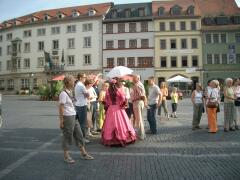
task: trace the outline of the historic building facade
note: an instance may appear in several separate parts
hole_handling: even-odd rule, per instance
[[[240,10],[234,0],[225,0],[221,1],[215,0],[206,0],[204,1],[198,0],[198,4],[200,8],[201,12],[202,20],[202,33],[203,53],[204,75],[204,85],[206,85],[208,80],[217,79],[223,84],[225,79],[229,77],[232,78],[236,77],[240,77]]]
[[[20,90],[25,89],[31,89],[36,88],[40,84],[45,83],[55,75],[57,74],[66,73],[77,74],[79,71],[89,73],[98,73],[102,72],[102,20],[112,5],[111,3],[105,3],[101,4],[95,4],[91,5],[74,7],[41,11],[25,16],[3,22],[0,26],[0,88],[2,92],[15,93]]]
[[[198,82],[202,82],[202,54],[201,31],[201,19],[199,10],[195,4],[193,0],[185,0],[179,1],[173,0],[175,1],[153,1],[152,6],[155,34],[154,33],[155,49],[155,76],[158,80],[159,83],[177,75],[181,75],[193,80],[194,83]],[[185,71],[190,68],[196,69],[190,74]]]
[[[134,70],[134,73],[139,74],[143,80],[147,80],[149,76],[154,76],[154,44],[153,33],[154,29],[152,19],[151,3],[136,3],[134,4],[128,4],[114,5],[108,13],[105,18],[103,22],[103,74],[106,75],[112,67],[121,65],[126,66]]]

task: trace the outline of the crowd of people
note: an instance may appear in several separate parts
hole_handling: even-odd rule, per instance
[[[132,87],[126,86],[124,79],[117,77],[103,82],[99,85],[99,79],[88,79],[85,73],[79,73],[77,76],[77,81],[74,81],[74,77],[70,75],[66,76],[63,82],[65,87],[59,96],[59,106],[60,124],[63,134],[62,146],[64,153],[64,160],[69,163],[75,163],[69,153],[69,147],[72,143],[73,139],[76,141],[76,145],[80,148],[80,152],[83,158],[87,160],[95,159],[85,150],[85,144],[90,142],[90,138],[101,133],[101,141],[103,145],[110,146],[125,146],[138,140],[144,140],[147,134],[157,134],[157,114],[161,117],[161,109],[163,108],[165,116],[168,120],[171,118],[177,118],[177,109],[179,97],[178,98],[177,88],[173,87],[171,94],[170,92],[172,112],[169,113],[167,102],[167,98],[169,93],[166,83],[162,82],[159,87],[155,82],[154,77],[148,77],[148,93],[146,94],[145,88],[140,80],[140,76],[136,75],[132,75]],[[200,124],[202,113],[206,112],[208,119],[208,128],[210,133],[215,133],[218,131],[217,118],[217,113],[220,109],[220,103],[221,99],[219,83],[216,79],[208,82],[208,86],[203,90],[201,84],[197,83],[196,88],[192,93],[191,99],[193,106],[193,113],[192,130],[201,129]],[[224,132],[239,130],[238,124],[240,116],[240,79],[233,79],[228,78],[225,83],[224,92]],[[143,115],[144,107],[147,111],[147,120],[149,124],[149,129],[145,131]]]

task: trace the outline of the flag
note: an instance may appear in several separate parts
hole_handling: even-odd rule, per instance
[[[45,51],[44,50],[45,62],[45,63],[49,64],[49,67],[51,70],[52,66],[52,62],[50,57],[50,53],[49,53]]]

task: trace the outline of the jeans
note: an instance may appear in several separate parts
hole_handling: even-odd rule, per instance
[[[96,101],[92,102],[91,101],[92,111],[92,118],[93,130],[96,131],[97,129],[97,122],[98,114],[97,110],[98,106],[98,102]]]
[[[83,134],[83,137],[86,137],[86,130],[87,114],[87,105],[83,106],[76,106],[76,111],[78,120]]]
[[[199,126],[203,111],[203,103],[197,103],[199,104],[194,104],[193,107],[193,119],[192,124],[193,128],[194,128]]]
[[[147,109],[147,119],[149,123],[151,132],[154,134],[158,133],[157,132],[156,118],[156,114],[157,106],[156,104],[152,104],[154,105],[149,105],[149,107],[151,108]]]

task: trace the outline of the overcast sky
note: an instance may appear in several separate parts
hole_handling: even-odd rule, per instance
[[[151,2],[151,0],[130,0],[132,1],[126,0],[105,0],[107,1],[99,0],[49,0],[0,0],[0,22],[17,17],[32,13],[37,11],[49,9],[64,7],[76,6],[81,5],[98,3],[109,2],[113,2],[116,4],[132,3],[141,2]],[[239,7],[240,5],[240,0],[235,0],[237,3]]]

